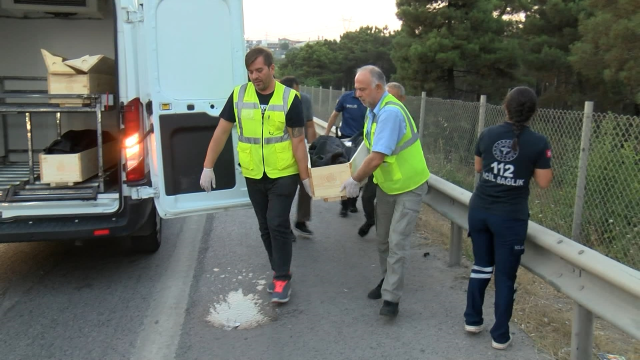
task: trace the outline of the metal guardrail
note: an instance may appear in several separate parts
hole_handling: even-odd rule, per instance
[[[534,222],[529,221],[525,253],[522,258],[521,265],[562,293],[576,302],[572,324],[571,359],[581,360],[590,359],[593,346],[594,314],[634,337],[640,339],[640,271],[635,270]],[[429,190],[425,198],[425,203],[451,221],[450,255],[449,262],[450,266],[457,266],[461,263],[463,229],[468,229],[468,206],[472,193],[432,174],[429,180]],[[317,129],[326,129],[326,122],[314,118]]]

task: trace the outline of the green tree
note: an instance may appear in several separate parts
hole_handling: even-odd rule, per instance
[[[374,65],[380,68],[389,80],[396,70],[395,65],[391,59],[391,53],[394,34],[386,27],[382,28],[366,26],[354,31],[344,33],[340,38],[338,59],[342,60],[341,64],[342,74],[341,84],[337,84],[346,88],[352,88],[353,86],[356,69],[365,65]]]
[[[640,0],[588,0],[588,6],[589,12],[582,17],[579,28],[582,39],[571,46],[572,55],[570,59],[576,70],[593,83],[600,83],[604,80],[602,93],[607,93],[613,101],[609,101],[609,105],[617,98],[629,104],[634,104],[634,114],[640,114],[640,46]]]
[[[299,48],[294,48],[288,51],[285,55],[285,59],[280,68],[276,73],[277,77],[292,75],[296,76],[302,84],[311,85],[306,79],[315,79],[313,84],[317,83],[323,87],[327,87],[331,86],[337,82],[339,78],[339,69],[341,62],[335,55],[338,51],[338,42],[334,40],[322,40],[324,41],[310,42]]]
[[[394,35],[386,28],[369,27],[367,26],[351,32],[347,32],[342,35],[339,41],[329,40],[310,42],[299,48],[293,48],[286,53],[285,58],[276,76],[295,75],[304,85],[340,88],[352,88],[356,69],[364,65],[377,65],[389,79],[395,73],[395,66],[391,59],[390,53]]]
[[[540,106],[571,108],[580,105],[580,90],[577,82],[576,73],[569,60],[571,45],[580,39],[578,28],[580,15],[585,11],[586,0],[534,0],[531,9],[526,14],[526,18],[520,31],[521,47],[524,51],[522,58],[522,75],[534,79],[536,91],[540,97]]]
[[[464,99],[466,94],[471,94],[475,100],[481,94],[489,94],[501,99],[506,92],[507,88],[514,85],[520,52],[517,42],[510,34],[513,29],[513,20],[505,20],[505,16],[516,11],[519,1],[477,0],[438,1],[428,0],[397,0],[397,16],[403,23],[400,32],[394,42],[392,58],[397,68],[396,78],[405,84],[414,93],[424,90],[431,96],[442,96],[452,99]]]

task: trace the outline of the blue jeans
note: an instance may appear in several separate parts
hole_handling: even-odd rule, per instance
[[[528,220],[493,214],[478,208],[471,208],[468,215],[469,231],[472,240],[474,259],[474,263],[469,280],[467,296],[467,306],[464,315],[466,324],[472,326],[483,325],[483,307],[485,291],[495,270],[495,322],[490,331],[493,340],[499,343],[506,343],[509,339],[509,324],[512,314],[515,292],[516,275],[524,249],[524,245],[528,227]]]

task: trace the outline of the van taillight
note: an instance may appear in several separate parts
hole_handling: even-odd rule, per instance
[[[134,98],[125,105],[123,109],[124,139],[123,148],[125,149],[126,163],[126,181],[139,181],[145,178],[144,145],[139,141],[142,137],[142,131],[143,107],[139,98]]]

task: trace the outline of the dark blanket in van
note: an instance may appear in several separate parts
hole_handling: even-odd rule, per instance
[[[339,139],[333,136],[324,135],[318,136],[314,142],[309,146],[309,154],[311,167],[319,167],[345,163],[348,163],[355,153],[362,141],[362,132],[361,131],[348,140],[352,142],[351,146],[347,146]]]
[[[84,130],[70,130],[62,134],[61,138],[53,141],[49,146],[44,149],[44,154],[73,154],[88,150],[97,146],[97,130],[86,129]],[[103,131],[103,144],[105,144],[115,140],[115,137],[110,133],[106,131]]]

